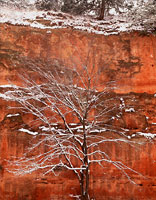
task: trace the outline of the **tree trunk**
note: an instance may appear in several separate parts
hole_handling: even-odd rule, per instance
[[[81,172],[80,189],[81,187],[81,200],[87,200],[91,199],[89,197],[89,168],[88,161],[88,157],[85,157],[84,160],[85,165],[81,167],[85,168],[81,171]]]
[[[89,190],[88,192],[89,188],[89,166],[87,152],[88,154],[87,144],[86,129],[86,124],[85,119],[87,118],[87,114],[86,114],[83,121],[83,134],[84,134],[82,150],[84,154],[83,163],[81,174],[80,186],[81,188],[81,200],[87,200],[91,199],[89,197]]]
[[[81,190],[81,200],[89,200],[89,198],[90,200],[88,191],[89,187],[89,179],[88,166],[87,169],[83,170],[82,171],[80,184]]]
[[[105,0],[102,0],[100,11],[99,18],[97,19],[102,20],[104,19],[105,9],[105,2],[106,4]]]

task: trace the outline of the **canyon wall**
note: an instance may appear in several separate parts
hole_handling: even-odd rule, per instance
[[[130,172],[129,177],[138,184],[134,184],[125,177],[123,173],[110,165],[106,165],[104,169],[97,166],[91,167],[91,174],[90,191],[91,197],[99,200],[116,199],[138,200],[143,199],[155,199],[156,195],[156,189],[155,150],[156,114],[155,108],[156,102],[156,36],[151,34],[147,35],[140,32],[124,33],[108,36],[92,34],[85,32],[68,29],[42,30],[24,26],[16,26],[8,24],[0,24],[0,71],[1,75],[0,84],[0,92],[8,85],[13,84],[22,85],[17,73],[24,68],[30,73],[29,66],[32,63],[38,63],[43,64],[58,60],[69,66],[77,65],[78,66],[86,65],[93,66],[101,72],[99,83],[99,91],[108,81],[115,81],[118,87],[114,91],[121,99],[121,103],[125,105],[122,111],[122,115],[113,121],[113,125],[127,129],[127,137],[131,140],[133,145],[117,143],[111,143],[102,148],[109,149],[114,160],[120,160],[131,168],[142,174],[142,175]],[[33,173],[29,175],[17,176],[7,171],[7,160],[12,159],[12,156],[21,156],[25,150],[30,144],[32,137],[26,133],[22,133],[18,130],[23,127],[27,127],[31,128],[29,122],[31,117],[16,109],[9,110],[7,106],[14,106],[14,103],[0,98],[0,109],[1,107],[0,119],[0,200],[61,200],[74,199],[73,195],[79,194],[79,185],[74,175],[65,170],[60,172],[60,176],[56,177],[52,174],[44,176],[39,172]],[[142,141],[141,145],[135,144]],[[8,116],[11,112],[12,116]]]

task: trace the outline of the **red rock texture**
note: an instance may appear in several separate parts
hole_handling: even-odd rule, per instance
[[[81,66],[82,63],[91,66],[95,65],[96,69],[101,71],[102,75],[99,80],[99,90],[108,80],[115,80],[118,86],[115,92],[124,99],[125,107],[122,111],[122,115],[111,122],[114,125],[130,130],[127,134],[131,137],[136,131],[156,133],[156,113],[155,109],[156,105],[156,99],[154,96],[156,89],[156,39],[155,35],[145,35],[135,32],[109,36],[90,34],[85,32],[68,29],[51,30],[51,33],[43,30],[20,26],[15,26],[7,24],[0,24],[0,70],[1,74],[0,85],[9,84],[8,80],[18,85],[22,85],[17,75],[18,71],[22,68],[30,67],[28,61],[32,62],[45,63],[50,62],[54,59],[58,59],[68,65],[74,64]],[[17,110],[8,110],[6,106],[14,104],[0,99],[0,165],[0,200],[63,200],[74,199],[70,194],[79,195],[79,185],[73,174],[64,170],[60,172],[60,176],[56,177],[52,174],[44,176],[38,172],[32,174],[19,177],[7,172],[7,164],[6,159],[11,159],[11,156],[22,156],[31,139],[30,135],[16,131],[24,125],[30,126],[31,117],[21,113],[18,117],[6,118],[7,114],[17,112]],[[121,160],[130,167],[143,174],[145,177],[137,175],[131,172],[130,175],[138,185],[133,184],[118,170],[109,165],[102,169],[97,166],[92,167],[91,172],[90,194],[92,198],[99,200],[115,199],[130,200],[145,200],[149,199],[154,200],[156,197],[156,175],[155,164],[156,156],[155,152],[156,148],[155,140],[151,141],[139,136],[131,139],[133,142],[138,141],[145,143],[141,145],[115,144],[114,142],[103,147],[111,153],[114,160]]]
[[[1,59],[0,65],[2,74],[1,81],[2,84],[8,82],[7,77],[14,79],[13,76],[16,72],[15,68],[23,66],[22,60],[23,56],[27,56],[28,59],[32,58],[38,60],[36,59],[48,60],[56,58],[61,60],[65,63],[75,63],[81,65],[81,63],[86,64],[92,63],[99,69],[103,71],[103,75],[101,78],[102,83],[108,79],[114,79],[120,83],[119,92],[125,93],[132,92],[143,93],[141,92],[155,93],[156,61],[155,62],[156,54],[156,39],[155,35],[142,35],[138,33],[123,33],[119,35],[105,36],[101,35],[89,34],[85,32],[68,29],[62,29],[51,30],[51,34],[46,30],[34,29],[30,27],[14,26],[13,25],[1,24],[0,41],[1,47],[0,51]],[[9,73],[11,69],[12,73]]]

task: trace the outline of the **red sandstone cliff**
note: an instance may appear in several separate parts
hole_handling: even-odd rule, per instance
[[[103,77],[98,81],[103,84],[109,80],[115,80],[119,86],[116,91],[117,95],[121,95],[124,100],[125,107],[121,118],[113,122],[118,126],[122,126],[127,129],[130,129],[128,133],[132,141],[144,141],[145,144],[135,148],[125,144],[122,147],[117,144],[109,144],[107,147],[115,159],[119,159],[137,171],[143,174],[145,178],[137,175],[131,174],[132,178],[138,185],[131,184],[122,174],[123,173],[112,167],[106,165],[106,172],[97,167],[92,169],[91,183],[90,186],[91,197],[101,200],[106,199],[134,199],[138,200],[143,199],[155,199],[156,195],[155,162],[156,157],[155,152],[155,142],[138,135],[134,136],[136,132],[148,133],[155,134],[156,128],[156,114],[155,110],[156,100],[155,94],[156,88],[156,39],[155,35],[141,35],[139,32],[125,33],[110,36],[98,35],[70,29],[59,29],[48,31],[34,28],[7,24],[0,24],[0,66],[1,76],[0,85],[8,85],[8,80],[18,85],[22,85],[17,75],[18,71],[22,68],[30,67],[28,61],[46,63],[55,58],[59,59],[69,65],[73,62],[71,57],[78,58],[73,61],[79,66],[82,62],[86,62],[86,58],[89,54],[88,62],[93,64],[102,71]],[[20,127],[29,126],[29,120],[28,116],[21,113],[17,116],[11,117],[7,117],[7,113],[17,113],[17,110],[8,110],[7,106],[13,104],[0,98],[0,102],[1,111],[0,118],[0,179],[0,199],[4,200],[47,200],[74,199],[68,195],[72,194],[76,195],[79,191],[78,184],[74,176],[66,171],[61,171],[61,177],[55,177],[51,174],[44,177],[40,174],[36,173],[22,177],[15,176],[7,172],[5,159],[9,159],[13,156],[20,156],[28,145],[31,138],[31,135],[17,131]]]

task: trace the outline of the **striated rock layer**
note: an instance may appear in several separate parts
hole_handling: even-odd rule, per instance
[[[90,34],[83,32],[70,29],[42,30],[29,27],[19,26],[15,26],[7,24],[0,24],[0,70],[1,74],[0,85],[0,91],[4,89],[4,85],[12,84],[21,85],[18,73],[22,68],[26,68],[29,73],[29,65],[33,63],[43,64],[52,62],[55,58],[68,66],[76,65],[80,66],[83,64],[93,66],[103,74],[99,80],[99,90],[104,87],[105,83],[109,81],[116,81],[118,88],[114,91],[121,99],[121,107],[122,115],[112,121],[112,124],[127,129],[127,137],[132,141],[143,142],[143,145],[138,145],[118,144],[114,143],[108,144],[103,148],[108,149],[114,160],[120,160],[143,175],[141,176],[131,172],[130,176],[138,185],[132,183],[118,170],[109,165],[102,169],[99,166],[91,167],[91,178],[90,189],[91,197],[99,200],[116,199],[138,200],[155,199],[156,195],[156,175],[155,164],[156,156],[155,152],[156,148],[154,139],[156,130],[156,110],[155,112],[156,100],[155,94],[156,88],[156,39],[155,35],[146,35],[136,32],[109,36]],[[7,172],[6,159],[13,159],[12,156],[21,156],[31,141],[32,136],[17,130],[23,127],[29,127],[32,117],[22,113],[18,110],[14,109],[8,110],[8,106],[13,106],[13,103],[0,98],[0,105],[1,108],[0,117],[0,200],[57,200],[74,199],[73,195],[79,194],[79,185],[73,174],[66,171],[60,171],[60,176],[56,177],[52,174],[44,176],[39,172],[20,177]],[[20,114],[10,116],[9,113]]]

